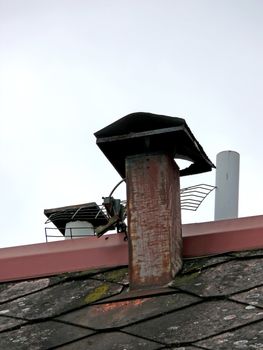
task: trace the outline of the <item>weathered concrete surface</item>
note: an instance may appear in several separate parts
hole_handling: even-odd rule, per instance
[[[130,288],[143,288],[164,285],[171,281],[175,274],[180,270],[182,263],[182,244],[181,221],[180,196],[179,170],[173,159],[166,155],[162,154],[143,154],[141,155],[126,157],[126,173],[128,216],[129,248],[129,262],[130,284]]]

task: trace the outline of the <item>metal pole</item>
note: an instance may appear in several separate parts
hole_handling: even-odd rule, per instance
[[[215,205],[215,220],[229,219],[238,217],[238,210],[239,188],[239,163],[240,157],[238,152],[232,151],[224,151],[217,154],[216,163],[216,182]]]

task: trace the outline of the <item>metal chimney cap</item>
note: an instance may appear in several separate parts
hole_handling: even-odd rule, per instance
[[[188,160],[194,162],[189,167],[180,171],[180,176],[195,174],[210,171],[215,167],[209,159],[201,146],[195,138],[184,119],[173,117],[142,112],[138,112],[127,115],[104,128],[98,131],[94,134],[97,139],[97,144],[102,151],[118,172],[122,178],[125,178],[125,158],[128,156],[145,153],[164,153],[169,154],[174,158],[179,158]]]

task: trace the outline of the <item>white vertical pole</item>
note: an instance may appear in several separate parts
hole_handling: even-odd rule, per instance
[[[238,218],[238,209],[239,187],[239,160],[240,158],[239,153],[232,151],[224,151],[217,154],[216,163],[216,181],[215,204],[215,220],[227,219],[234,218]]]

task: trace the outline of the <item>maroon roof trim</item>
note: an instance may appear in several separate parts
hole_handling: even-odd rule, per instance
[[[259,216],[252,216],[235,219],[221,220],[216,221],[183,225],[183,255],[186,257],[191,257],[208,255],[219,254],[233,251],[250,250],[263,248],[263,215]]]
[[[99,239],[95,236],[63,241],[37,244],[0,249],[0,281],[6,281],[26,279],[59,274],[67,272],[81,271],[90,269],[119,266],[123,266],[128,264],[128,248],[127,241],[124,240],[124,233],[110,235],[105,235]],[[183,225],[183,256],[189,257],[219,254],[231,251],[235,251],[257,249],[263,248],[263,215],[242,218],[201,223]]]
[[[124,239],[124,234],[115,234],[113,235],[105,235],[99,239],[95,236],[91,236],[83,238],[36,244],[0,249],[0,281],[7,281],[32,278],[59,274],[68,272],[81,271],[96,268],[119,266],[127,265],[128,255],[127,243]]]

